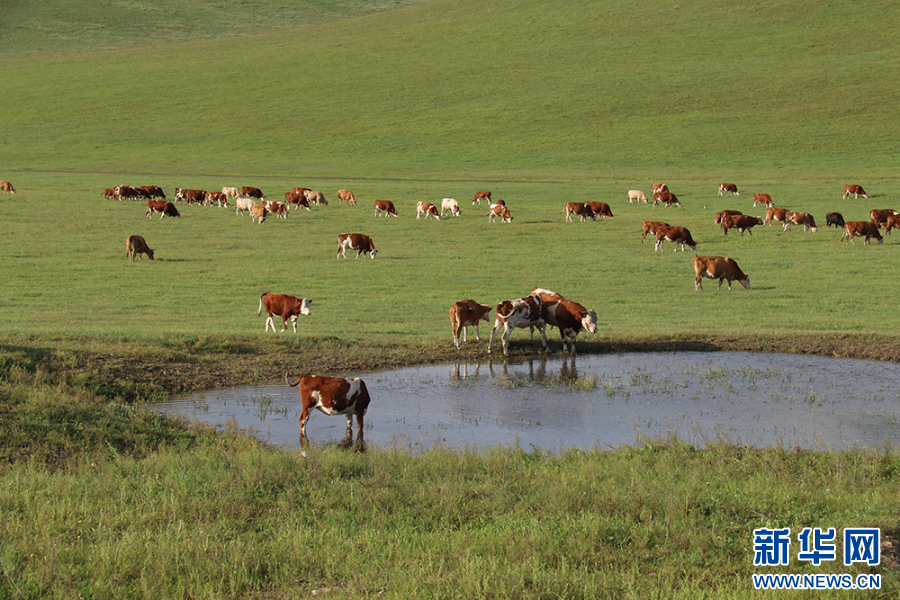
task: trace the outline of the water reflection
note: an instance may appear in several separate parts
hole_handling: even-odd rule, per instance
[[[640,438],[676,435],[698,446],[720,439],[757,446],[783,445],[811,448],[900,445],[900,368],[890,363],[793,355],[685,352],[537,357],[521,362],[468,362],[357,375],[365,380],[373,400],[366,417],[366,439],[370,444],[417,448],[439,445],[484,447],[517,444],[524,448],[610,447],[636,443]],[[216,391],[176,399],[157,408],[219,423],[234,419],[269,443],[296,446],[299,438],[299,396],[283,383]],[[314,444],[343,439],[345,420],[316,413],[310,419],[307,432]]]

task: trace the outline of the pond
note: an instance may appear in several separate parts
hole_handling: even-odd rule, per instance
[[[900,366],[891,363],[799,355],[732,352],[666,352],[534,358],[520,363],[467,363],[406,368],[388,372],[353,374],[364,379],[373,399],[364,421],[367,444],[419,449],[435,446],[485,448],[498,445],[556,451],[568,448],[612,448],[639,443],[643,439],[675,435],[699,447],[719,440],[758,447],[779,445],[823,450],[900,444]],[[219,424],[232,420],[265,442],[285,446],[299,446],[299,394],[282,381],[270,384],[197,393],[152,406],[155,410]],[[314,411],[306,427],[312,443],[333,443],[345,437],[345,418]]]

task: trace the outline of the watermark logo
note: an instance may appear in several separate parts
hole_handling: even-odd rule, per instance
[[[861,562],[873,566],[880,564],[880,528],[849,528],[844,530],[844,565],[850,565],[856,562]]]

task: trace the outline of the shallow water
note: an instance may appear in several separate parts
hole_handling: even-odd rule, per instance
[[[900,366],[883,362],[783,354],[672,352],[534,358],[523,363],[475,363],[407,368],[388,372],[353,374],[363,378],[373,399],[365,418],[365,439],[370,444],[409,448],[518,445],[524,449],[607,448],[638,443],[642,438],[674,435],[698,446],[721,439],[758,447],[779,445],[817,449],[900,445]],[[177,398],[152,409],[221,424],[231,419],[273,445],[299,445],[299,393],[283,382],[213,391]],[[314,411],[306,427],[312,442],[335,442],[345,437],[345,419]]]

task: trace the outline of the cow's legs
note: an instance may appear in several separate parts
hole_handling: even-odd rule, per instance
[[[272,315],[271,314],[267,317],[266,322],[266,327],[265,331],[267,332],[270,325],[271,325],[272,331],[276,332]]]
[[[477,320],[475,324],[476,332],[476,340],[480,341],[479,324],[480,320],[478,322]]]
[[[501,320],[497,319],[492,330],[487,351],[488,355],[492,353],[492,347],[495,336],[497,330],[501,325]]]
[[[297,325],[298,315],[292,315],[291,320],[293,327],[293,332],[297,334]]]

